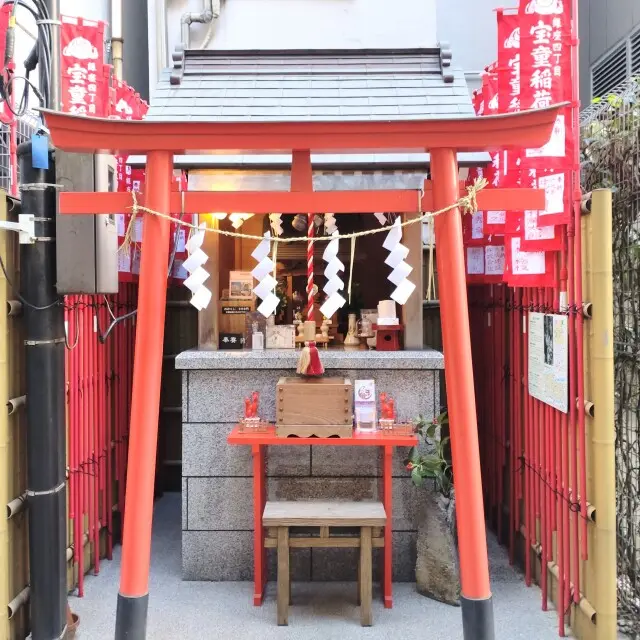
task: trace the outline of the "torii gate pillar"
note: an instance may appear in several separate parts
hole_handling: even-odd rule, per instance
[[[442,331],[453,469],[456,500],[456,512],[461,579],[461,598],[464,638],[479,640],[494,640],[493,606],[490,588],[475,399],[461,217],[459,209],[455,208],[435,218],[435,223]],[[458,169],[456,153],[453,149],[431,149],[431,174],[434,192],[434,207],[437,210],[448,206],[458,198]]]
[[[142,243],[145,248],[141,255],[138,301],[138,313],[133,377],[126,493],[126,509],[124,521],[120,588],[118,597],[115,640],[146,638],[153,502],[163,351],[164,327],[170,240],[170,221],[159,217],[144,214]],[[168,151],[150,151],[147,157],[146,191],[148,195],[146,206],[155,211],[169,213],[173,167],[173,153]]]

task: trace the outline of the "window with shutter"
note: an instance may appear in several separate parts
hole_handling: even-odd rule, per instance
[[[631,63],[631,76],[640,76],[640,28],[630,37]]]
[[[606,95],[627,79],[629,75],[627,48],[627,41],[612,50],[605,58],[592,67],[592,97],[602,97]],[[640,39],[639,41],[638,55],[640,58]]]

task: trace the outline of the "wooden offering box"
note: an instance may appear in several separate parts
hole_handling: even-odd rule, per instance
[[[341,378],[323,377],[319,378],[281,378],[277,385],[276,412],[276,434],[283,437],[294,435],[304,437],[316,436],[321,437],[337,436],[342,437],[351,437],[353,432],[353,390],[351,382],[347,379]]]

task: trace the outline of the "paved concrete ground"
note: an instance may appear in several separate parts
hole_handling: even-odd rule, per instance
[[[250,583],[183,582],[180,575],[181,567],[180,541],[181,531],[180,494],[168,494],[157,503],[155,511],[148,630],[148,640],[330,640],[411,638],[416,636],[437,640],[457,640],[462,638],[460,609],[440,604],[418,595],[413,584],[394,584],[394,608],[386,611],[377,597],[374,606],[374,627],[363,629],[359,624],[359,611],[355,604],[355,585],[338,583],[294,584],[288,628],[276,626],[275,585],[270,583],[265,604],[261,607],[252,607]],[[527,588],[521,575],[509,566],[507,556],[494,539],[489,539],[492,585],[494,596],[497,640],[552,640],[558,637],[555,612],[541,612],[540,607],[540,591],[537,587]],[[79,640],[113,640],[120,556],[118,547],[112,562],[101,562],[100,576],[87,576],[84,599],[70,598],[71,608],[80,615]]]

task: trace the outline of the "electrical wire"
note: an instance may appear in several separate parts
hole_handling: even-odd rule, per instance
[[[7,272],[2,256],[0,256],[0,267],[8,283],[17,299],[25,306],[30,308],[34,310],[41,311],[49,309],[57,305],[61,304],[61,299],[56,300],[50,304],[45,306],[38,306],[31,303],[24,299],[13,284]]]
[[[98,335],[100,343],[104,344],[112,331],[119,323],[137,315],[138,310],[136,309],[122,316],[115,317],[111,310],[105,295],[105,301],[110,314],[112,318],[112,321],[109,326],[103,334],[98,323]],[[171,276],[177,249],[177,241],[182,227],[178,225],[175,232],[173,246],[168,268],[167,279]],[[180,222],[184,216],[184,212],[180,214],[179,218]]]

